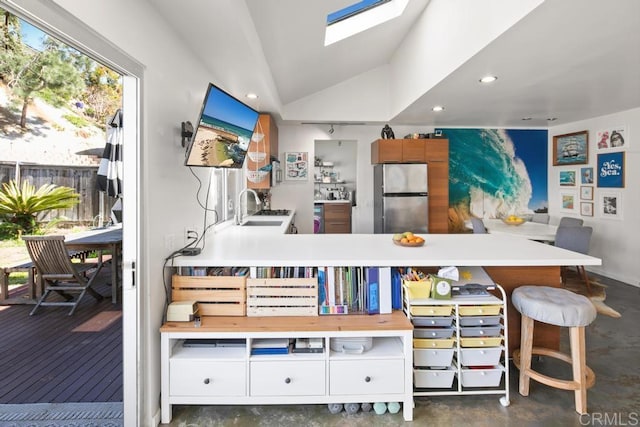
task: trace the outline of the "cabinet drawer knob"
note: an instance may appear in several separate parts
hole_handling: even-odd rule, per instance
[[[203,382],[205,383],[203,384],[209,384],[211,382],[210,378],[205,378]]]
[[[291,382],[291,378],[287,377],[287,379],[286,377],[284,381],[286,384],[290,384]]]
[[[369,383],[371,381],[371,377],[367,376],[365,378],[365,382]]]

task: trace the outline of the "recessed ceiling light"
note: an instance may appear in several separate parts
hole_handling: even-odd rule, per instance
[[[548,118],[547,121],[554,121],[558,119],[555,117],[551,117],[553,118]]]
[[[445,108],[442,106],[434,106],[432,109],[432,111],[437,112],[443,111]]]
[[[254,93],[247,93],[246,96],[248,99],[257,99],[258,97],[258,95]]]
[[[533,119],[530,117],[525,117],[520,120],[526,121],[531,120]]]
[[[479,82],[484,83],[489,83],[493,82],[497,80],[497,76],[492,76],[488,75],[490,76],[485,76],[480,79]]]

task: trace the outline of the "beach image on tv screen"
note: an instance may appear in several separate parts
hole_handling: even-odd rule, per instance
[[[204,104],[198,126],[187,160],[186,164],[192,166],[214,166],[238,168],[242,166],[259,114],[254,110],[211,84]]]

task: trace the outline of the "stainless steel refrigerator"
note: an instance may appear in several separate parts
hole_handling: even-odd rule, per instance
[[[428,195],[427,164],[379,164],[374,166],[374,233],[399,233],[407,231],[424,233],[428,232]]]

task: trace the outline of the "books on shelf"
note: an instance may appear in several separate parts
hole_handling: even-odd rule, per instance
[[[289,354],[290,340],[287,338],[259,338],[252,340],[251,346],[251,355],[285,354]]]

